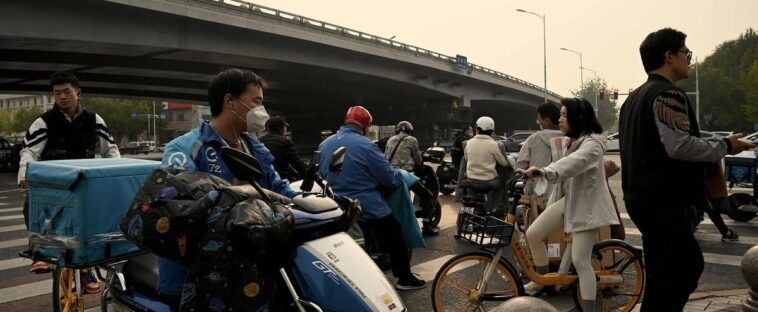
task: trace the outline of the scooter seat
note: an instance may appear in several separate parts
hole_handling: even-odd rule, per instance
[[[114,303],[116,303],[127,311],[178,312],[179,304],[179,296],[175,297],[163,296],[156,292],[156,287],[158,276],[157,255],[150,253],[145,253],[129,258],[122,269],[127,289],[125,291],[116,289],[112,290]]]
[[[490,180],[490,181],[470,179],[466,179],[461,181],[460,181],[459,185],[461,188],[468,189],[479,192],[488,192],[495,189],[498,184],[497,180]]]
[[[300,195],[293,197],[292,199],[293,203],[297,206],[299,210],[313,214],[317,214],[326,212],[334,210],[339,208],[339,205],[331,198],[319,194],[311,193],[305,193]]]

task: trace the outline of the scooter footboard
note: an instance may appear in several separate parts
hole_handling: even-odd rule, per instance
[[[324,310],[339,311],[380,311],[395,312],[406,311],[404,304],[392,285],[371,259],[350,236],[342,232],[302,244],[292,251],[292,257],[294,264],[292,268],[292,276],[296,281],[298,292],[301,298],[317,304]]]

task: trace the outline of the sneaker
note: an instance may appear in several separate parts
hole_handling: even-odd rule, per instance
[[[34,261],[30,267],[30,273],[38,274],[47,273],[53,270],[49,267],[48,263],[40,261]]]
[[[409,276],[411,277],[405,278],[400,278],[395,286],[396,289],[401,290],[410,290],[421,289],[425,287],[426,287],[427,283],[424,281],[417,278],[413,275]]]
[[[544,288],[544,286],[536,283],[534,282],[530,282],[525,285],[524,286],[525,293],[530,296],[534,296],[540,293]]]
[[[723,235],[721,240],[725,242],[731,242],[736,241],[739,239],[739,235],[735,232],[733,230],[729,230]]]
[[[95,275],[92,271],[88,271],[84,272],[81,272],[81,281],[87,293],[96,293],[100,291],[101,287],[99,282]]]

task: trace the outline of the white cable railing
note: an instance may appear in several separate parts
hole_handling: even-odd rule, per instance
[[[163,0],[168,2],[182,3],[187,5],[205,8],[248,18],[261,17],[294,25],[299,25],[314,30],[337,35],[347,38],[412,53],[418,57],[424,57],[450,64],[456,64],[455,57],[448,56],[440,53],[381,37],[322,21],[255,4],[250,2],[230,0]],[[477,71],[505,80],[517,83],[543,92],[543,88],[534,84],[498,71],[474,64],[469,64],[473,71]],[[560,95],[548,90],[548,94],[560,98]]]

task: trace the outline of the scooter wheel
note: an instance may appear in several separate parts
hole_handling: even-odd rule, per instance
[[[752,204],[753,200],[753,196],[743,193],[734,193],[729,196],[729,209],[727,213],[730,218],[736,221],[742,222],[746,222],[751,220],[756,217],[756,213],[752,212],[744,211],[738,209],[744,205],[748,205]]]

